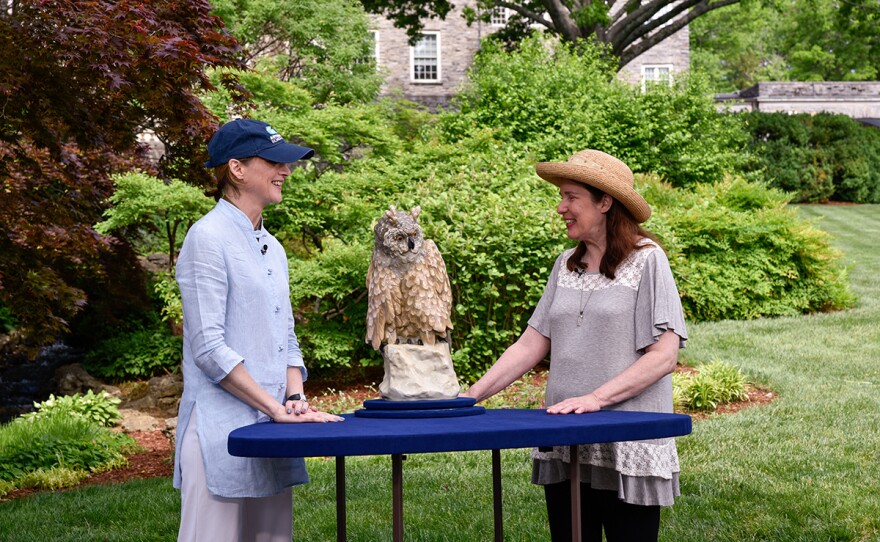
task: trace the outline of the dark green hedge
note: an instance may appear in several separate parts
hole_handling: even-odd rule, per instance
[[[880,203],[880,129],[866,126],[845,115],[822,114],[818,115],[752,112],[745,115],[745,124],[752,136],[751,151],[756,159],[750,169],[761,171],[771,186],[792,193],[794,202],[824,202],[830,200],[863,203]]]

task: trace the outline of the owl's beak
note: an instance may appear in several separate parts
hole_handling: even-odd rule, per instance
[[[415,248],[415,244],[414,240],[410,237],[407,238],[407,243],[409,250],[413,250]]]

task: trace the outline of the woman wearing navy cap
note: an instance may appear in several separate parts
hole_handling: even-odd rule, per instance
[[[287,259],[282,245],[262,226],[262,209],[282,200],[282,186],[293,162],[312,157],[314,150],[289,144],[267,123],[241,118],[222,125],[208,144],[209,162],[217,181],[217,206],[192,226],[187,234],[177,264],[176,276],[181,292],[184,317],[183,373],[184,387],[179,410],[173,486],[181,490],[180,541],[290,541],[292,537],[292,486],[309,482],[303,459],[233,457],[227,453],[227,436],[233,429],[268,419],[278,423],[344,421],[340,417],[316,410],[308,404],[302,388],[307,375],[295,333],[289,294]]]

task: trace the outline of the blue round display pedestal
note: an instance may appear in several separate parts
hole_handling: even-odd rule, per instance
[[[485,408],[475,405],[475,398],[457,397],[449,399],[408,401],[391,401],[383,399],[368,400],[363,403],[365,408],[354,412],[355,416],[369,418],[434,418],[471,416],[485,413]]]

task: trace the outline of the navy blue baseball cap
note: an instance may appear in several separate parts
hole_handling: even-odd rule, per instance
[[[251,119],[237,119],[226,123],[214,134],[208,144],[209,159],[204,166],[211,168],[225,164],[232,159],[242,159],[257,156],[269,161],[279,163],[290,163],[311,157],[315,154],[313,149],[287,143],[282,136],[267,123]]]

